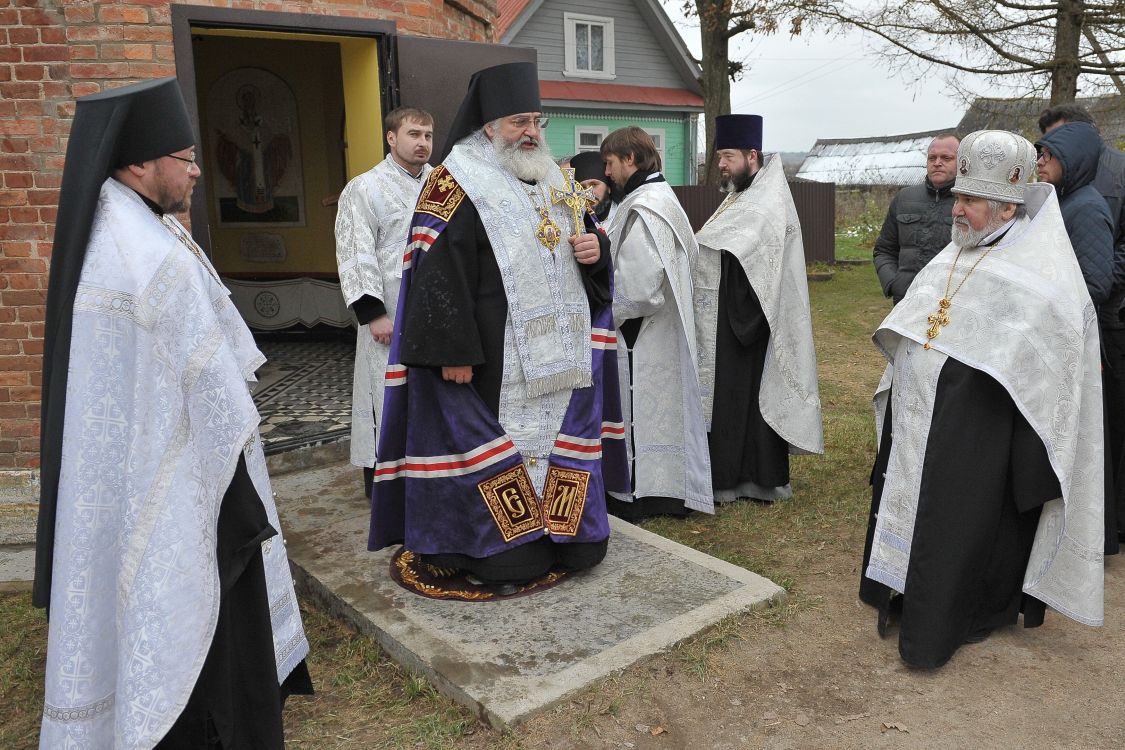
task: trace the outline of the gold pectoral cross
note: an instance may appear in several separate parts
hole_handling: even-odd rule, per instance
[[[924,345],[924,349],[931,349],[930,341],[937,337],[941,333],[941,328],[948,325],[950,321],[947,311],[951,303],[945,296],[939,300],[937,312],[928,316],[927,321],[930,324],[927,330],[927,341]]]
[[[560,190],[552,186],[550,190],[551,204],[563,203],[572,211],[574,234],[580,236],[584,227],[583,218],[584,212],[597,203],[593,188],[585,188],[574,180],[575,171],[573,168],[563,168],[564,182],[564,189]]]

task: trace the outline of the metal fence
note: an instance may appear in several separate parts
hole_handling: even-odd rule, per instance
[[[835,262],[834,246],[835,240],[835,183],[788,182],[800,220],[804,245],[806,263],[824,262],[830,264]],[[724,195],[715,186],[675,186],[674,190],[691,223],[693,230],[698,231],[722,201]]]

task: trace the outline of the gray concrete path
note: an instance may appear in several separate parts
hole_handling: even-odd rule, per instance
[[[374,637],[395,661],[427,678],[442,692],[473,710],[497,729],[516,725],[596,680],[697,633],[733,613],[784,599],[784,590],[764,578],[611,517],[612,536],[605,561],[593,570],[566,578],[556,587],[521,598],[482,602],[435,601],[403,590],[388,575],[392,550],[366,552],[370,503],[363,497],[361,471],[344,463],[276,476],[273,481],[290,557],[300,589],[317,597],[361,631]]]

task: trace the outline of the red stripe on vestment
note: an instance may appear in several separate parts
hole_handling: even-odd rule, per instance
[[[447,471],[453,469],[466,469],[484,463],[495,456],[514,448],[514,444],[508,440],[469,459],[464,459],[434,463],[412,462],[408,456],[402,464],[380,469],[376,468],[375,477],[383,477],[408,471],[423,474],[427,473]]]

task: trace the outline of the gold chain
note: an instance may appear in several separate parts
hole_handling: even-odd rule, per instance
[[[947,326],[950,321],[947,311],[950,307],[955,296],[978,266],[997,244],[999,239],[987,248],[973,264],[951,294],[950,289],[953,276],[962,253],[965,248],[960,247],[949,272],[943,297],[939,300],[937,312],[927,317],[927,321],[930,325],[927,329],[927,340],[923,347],[927,350],[931,348],[930,342],[940,334],[942,327]]]
[[[219,278],[210,264],[206,259],[202,251],[194,241],[172,220],[169,220],[167,216],[163,214],[160,218],[161,223],[196,257],[204,268],[215,280],[221,283]]]
[[[541,195],[541,187],[537,184],[533,190],[526,190],[528,196],[533,208],[538,212],[540,219],[536,233],[536,237],[540,243],[552,253],[561,241],[562,231],[550,216],[550,206],[545,195]]]
[[[744,191],[729,193],[717,209],[705,223],[704,227],[716,219],[730,207]]]

